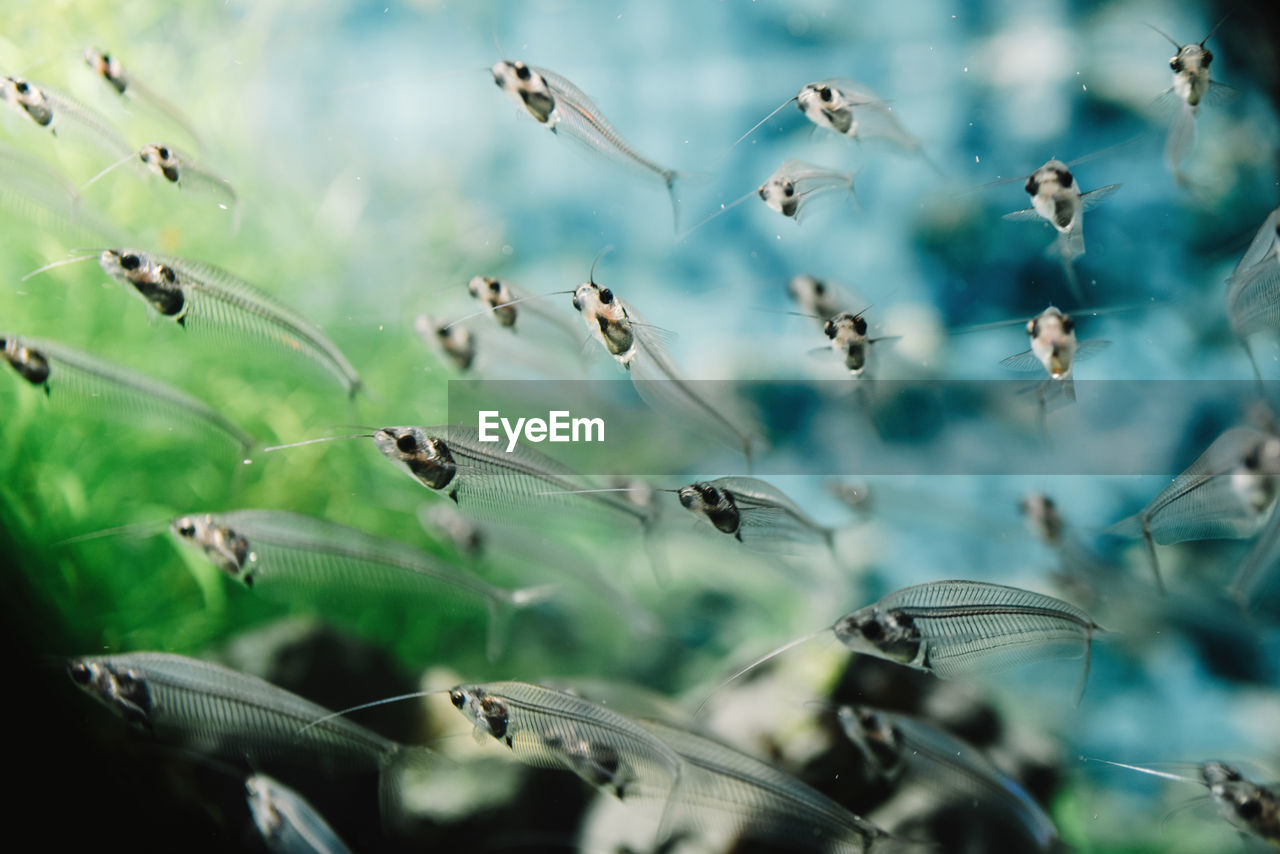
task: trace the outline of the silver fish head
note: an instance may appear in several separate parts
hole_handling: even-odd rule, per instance
[[[1024,188],[1031,198],[1032,206],[1035,211],[1061,231],[1069,230],[1075,221],[1080,209],[1080,192],[1074,177],[1065,163],[1057,160],[1051,160],[1027,178]]]
[[[41,126],[48,126],[53,118],[53,110],[43,92],[35,85],[20,77],[6,77],[0,85],[0,94],[6,100],[25,111],[29,117]]]
[[[762,201],[771,209],[788,217],[794,217],[799,209],[800,199],[794,181],[784,176],[775,176],[768,180],[758,188],[757,192]]]
[[[129,249],[107,249],[99,254],[99,263],[103,270],[116,281],[134,288],[144,300],[164,316],[173,317],[181,322],[185,315],[186,301],[177,272],[170,266],[155,260],[141,252]]]
[[[808,118],[816,124],[844,135],[856,136],[857,124],[849,101],[839,89],[826,82],[807,83],[797,95],[798,107]]]
[[[898,609],[882,610],[873,605],[858,610],[840,619],[832,629],[840,642],[855,652],[862,652],[902,663],[912,663],[917,659],[923,639],[911,616]]]
[[[108,54],[91,47],[85,49],[84,58],[86,63],[94,73],[98,74],[120,94],[124,94],[127,88],[127,81],[123,68],[119,62]]]
[[[491,69],[495,84],[526,109],[539,123],[553,129],[558,120],[555,111],[556,104],[554,95],[545,78],[535,70],[523,62],[503,60],[495,64]]]
[[[1216,804],[1221,815],[1234,826],[1247,830],[1269,841],[1280,841],[1280,798],[1272,790],[1246,780],[1240,772],[1233,767],[1217,761],[1210,761],[1201,766],[1201,776]]]
[[[728,534],[737,534],[741,523],[741,516],[731,493],[706,482],[695,482],[679,489],[677,493],[681,505],[696,515],[707,519],[718,531]]]
[[[139,152],[139,159],[150,169],[172,183],[177,183],[180,178],[180,169],[181,163],[172,149],[165,145],[157,143],[143,145]]]
[[[277,783],[264,775],[254,774],[245,781],[245,790],[255,825],[265,839],[274,839],[278,837],[285,825],[285,819],[276,806],[279,799]]]
[[[512,327],[515,323],[517,318],[516,309],[508,305],[513,299],[510,289],[502,281],[489,277],[476,275],[468,283],[468,290],[471,296],[493,309],[494,318],[504,327]]]
[[[433,340],[460,371],[467,371],[471,366],[476,355],[474,339],[470,331],[464,326],[445,323],[434,323],[424,315],[418,318],[415,325],[423,335]]]
[[[46,357],[39,352],[25,345],[20,339],[12,337],[0,337],[0,353],[21,377],[34,385],[41,386],[47,384],[51,371],[51,367]]]
[[[1019,501],[1019,510],[1029,530],[1039,539],[1049,545],[1055,547],[1061,543],[1065,525],[1054,500],[1044,493],[1034,492],[1022,496]]]
[[[222,524],[212,514],[180,516],[170,522],[170,531],[180,539],[200,549],[211,562],[219,569],[249,586],[253,585],[253,576],[250,568],[255,559],[248,540],[230,527]]]
[[[824,333],[831,341],[833,350],[841,357],[850,373],[856,376],[862,375],[866,367],[868,350],[870,345],[866,335],[868,326],[863,316],[845,312],[828,319],[824,326]]]
[[[1193,107],[1198,106],[1210,85],[1210,73],[1209,68],[1213,58],[1213,52],[1199,44],[1188,44],[1180,47],[1178,52],[1169,62],[1173,75],[1173,87],[1176,94],[1189,105]]]
[[[442,439],[427,435],[419,426],[383,427],[375,431],[373,436],[376,447],[387,458],[406,470],[423,485],[435,490],[445,489],[453,480],[457,471],[457,466],[447,445]]]
[[[573,306],[582,316],[589,330],[598,337],[611,355],[621,358],[627,358],[634,353],[635,340],[630,318],[624,308],[609,288],[602,288],[594,282],[589,281],[581,284],[575,289],[572,300]]]
[[[1070,373],[1073,359],[1077,346],[1074,319],[1055,307],[1051,306],[1028,322],[1027,327],[1032,352],[1054,379],[1062,379]]]
[[[807,274],[792,276],[787,285],[787,294],[797,305],[822,317],[829,317],[839,311],[834,293],[824,281]]]
[[[879,770],[880,774],[891,774],[901,769],[903,761],[901,735],[888,716],[869,707],[853,705],[839,707],[837,717],[846,735],[862,754],[868,763]]]
[[[128,722],[149,728],[153,708],[149,688],[145,678],[127,667],[115,664],[104,658],[79,658],[68,661],[67,673],[77,685],[113,710]]]
[[[475,727],[474,732],[478,739],[487,733],[496,740],[505,742],[510,748],[512,741],[509,732],[509,714],[506,704],[500,699],[489,694],[483,687],[475,685],[469,686],[463,685],[450,691],[450,700],[454,707],[460,710]]]

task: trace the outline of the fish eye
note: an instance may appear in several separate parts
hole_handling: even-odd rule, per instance
[[[1262,806],[1259,798],[1255,797],[1246,797],[1238,802],[1236,808],[1237,814],[1242,818],[1249,820],[1256,818],[1261,814]]]
[[[71,679],[78,684],[88,684],[91,680],[92,674],[88,665],[83,662],[74,662],[68,666],[68,673]]]
[[[574,309],[581,312],[582,308],[579,298],[575,295],[572,299],[572,304]]]
[[[1213,59],[1213,55],[1211,51],[1207,49],[1203,49],[1202,57],[1202,61],[1205,66],[1207,66],[1211,63]]]
[[[24,94],[28,93],[29,89],[29,85],[24,81],[20,80],[15,82],[15,88],[20,94]]]
[[[824,85],[818,89],[818,94],[821,99],[826,102],[830,102],[833,96],[831,88]]]
[[[179,535],[188,538],[195,536],[195,526],[189,522],[180,526],[178,530]]]
[[[790,181],[785,181],[782,185],[783,194],[788,197],[794,196],[795,191],[794,184]]]
[[[824,331],[827,337],[834,339],[836,332],[836,328],[834,323],[830,320],[825,322]]]
[[[1184,69],[1184,63],[1180,57],[1175,57],[1170,60],[1170,66],[1173,71],[1180,72]]]
[[[1028,322],[1026,328],[1027,333],[1030,337],[1034,338],[1038,336],[1038,319],[1033,319]]]
[[[1060,170],[1058,176],[1060,184],[1065,188],[1069,188],[1073,185],[1074,181],[1072,173],[1066,170]]]
[[[825,294],[826,290],[825,284],[821,281],[815,280],[813,284],[813,291],[815,294],[820,296]]]
[[[531,72],[527,65],[521,62],[515,64],[514,68],[517,77],[522,80],[527,81],[531,79]]]
[[[767,185],[763,185],[759,187],[757,192],[759,197],[763,200],[767,200],[767,195],[766,191],[767,189]]]
[[[418,443],[416,438],[412,432],[406,432],[396,438],[396,446],[401,452],[408,453],[415,453],[418,449]]]
[[[502,288],[502,283],[497,280],[489,280],[489,290],[495,294],[500,292]]]
[[[858,315],[854,320],[854,327],[857,334],[862,335],[866,333],[867,329],[867,325],[865,319]]]
[[[128,253],[119,256],[120,266],[126,270],[135,270],[141,265],[140,257],[135,254]]]
[[[160,158],[166,160],[170,158],[170,152],[168,148],[164,146],[157,148],[157,152]]]
[[[1034,175],[1027,178],[1024,188],[1027,193],[1031,195],[1037,194],[1039,189],[1039,185],[1034,176]]]
[[[720,496],[718,492],[714,487],[708,486],[703,486],[698,489],[699,493],[706,502],[712,504],[718,504],[720,501]]]
[[[600,289],[599,298],[601,302],[607,305],[612,303],[614,298],[612,293],[609,288]]]
[[[1065,332],[1070,333],[1074,331],[1075,327],[1075,321],[1069,316],[1064,316],[1062,320],[1062,327]]]
[[[466,696],[464,692],[460,690],[454,690],[449,693],[451,703],[457,708],[461,709],[466,701]]]

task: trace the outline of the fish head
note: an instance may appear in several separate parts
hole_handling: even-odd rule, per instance
[[[901,735],[887,715],[868,706],[851,705],[839,707],[837,717],[846,735],[870,765],[879,769],[879,774],[887,774],[901,770],[903,757],[902,752]]]
[[[629,360],[634,355],[635,339],[630,318],[625,308],[609,288],[602,288],[592,281],[581,283],[574,291],[572,303],[582,316],[588,328],[603,344],[612,356]]]
[[[758,188],[757,192],[762,201],[770,208],[788,217],[794,217],[799,210],[800,198],[793,180],[785,176],[773,176]]]
[[[545,78],[539,73],[524,62],[503,60],[495,64],[491,69],[495,84],[521,105],[540,123],[553,129],[559,118],[554,113],[556,105],[555,98]]]
[[[14,76],[5,78],[0,86],[0,94],[6,100],[25,111],[31,119],[41,126],[48,126],[53,118],[52,108],[41,89],[23,78]]]
[[[177,183],[180,177],[180,162],[174,151],[169,146],[157,143],[152,143],[143,146],[139,152],[139,159],[150,169],[172,183]]]
[[[130,723],[150,728],[153,707],[149,689],[145,677],[125,666],[116,664],[104,658],[79,658],[68,661],[67,672],[73,682],[113,710]]]
[[[1210,86],[1210,73],[1209,68],[1213,58],[1212,52],[1198,43],[1180,46],[1178,53],[1170,59],[1170,67],[1173,73],[1173,87],[1176,94],[1189,105],[1193,107],[1198,106]]]
[[[87,65],[121,94],[126,91],[127,85],[124,70],[119,61],[107,53],[99,51],[95,48],[89,47],[84,51],[84,58]]]
[[[412,426],[383,427],[375,431],[373,437],[376,447],[385,457],[403,468],[418,481],[429,488],[436,490],[445,489],[453,480],[457,471],[457,465],[447,444],[443,439],[426,434],[421,428]]]
[[[1032,492],[1021,497],[1017,505],[1026,525],[1035,536],[1050,546],[1056,546],[1060,544],[1065,525],[1053,499],[1044,493]]]
[[[511,738],[508,734],[509,724],[509,716],[507,705],[499,698],[491,695],[482,687],[477,685],[467,686],[457,687],[450,691],[450,701],[475,727],[474,733],[479,738],[486,734],[499,741],[504,741],[511,747]]]
[[[906,664],[912,663],[918,658],[923,641],[912,617],[899,609],[882,609],[873,604],[843,617],[832,628],[838,640],[851,650],[873,655]]]
[[[285,819],[276,805],[280,797],[279,786],[275,781],[263,774],[254,774],[245,781],[245,791],[255,825],[264,838],[270,840],[278,838],[285,825]]]
[[[824,81],[806,84],[797,95],[798,107],[812,122],[840,134],[852,136],[856,134],[856,121],[848,100],[839,89]]]
[[[99,254],[99,264],[107,274],[119,282],[133,287],[144,300],[162,315],[180,319],[186,310],[186,301],[178,275],[175,269],[138,251],[129,249],[107,249]]]
[[[443,351],[462,372],[468,370],[474,360],[475,354],[474,341],[470,331],[464,326],[445,323],[434,323],[424,315],[419,318],[419,329],[429,330],[431,335]]]
[[[21,377],[34,385],[41,386],[46,384],[51,372],[51,367],[46,357],[36,350],[29,347],[16,337],[0,336],[0,353]]]
[[[502,281],[486,276],[474,276],[468,283],[468,290],[472,297],[483,303],[492,309],[495,318],[503,327],[513,327],[517,318],[516,308],[508,305],[512,300],[513,296],[508,286]]]
[[[741,521],[740,514],[732,495],[728,490],[720,489],[709,483],[703,482],[695,482],[679,489],[677,495],[681,505],[696,515],[707,519],[718,531],[728,534],[738,534]]]
[[[835,295],[824,281],[806,274],[802,274],[793,277],[789,280],[787,288],[788,296],[798,305],[823,317],[829,317],[838,311]]]
[[[1054,379],[1063,379],[1070,373],[1077,344],[1074,319],[1055,307],[1051,306],[1027,323],[1027,329],[1033,353]]]
[[[230,527],[223,524],[212,514],[179,516],[170,522],[170,531],[181,540],[201,549],[207,558],[219,569],[250,586],[254,583],[251,571],[245,571],[255,562],[255,555],[251,550],[249,541]]]
[[[1210,761],[1201,766],[1201,776],[1223,817],[1235,826],[1251,830],[1269,839],[1280,838],[1280,799],[1272,790],[1246,780],[1236,768],[1217,761]]]

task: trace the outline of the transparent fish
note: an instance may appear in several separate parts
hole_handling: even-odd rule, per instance
[[[1280,471],[1280,437],[1252,427],[1235,427],[1224,432],[1185,470],[1180,474],[1137,514],[1115,524],[1108,530],[1116,535],[1143,538],[1158,587],[1164,588],[1154,544],[1168,545],[1191,540],[1246,538],[1257,532],[1275,502]]]
[[[159,95],[127,71],[115,56],[93,47],[87,47],[84,53],[84,59],[87,66],[121,96],[140,100],[164,114],[187,133],[193,141],[199,142],[200,137],[189,118],[173,104]]]
[[[1022,496],[1018,503],[1019,510],[1026,525],[1033,535],[1058,556],[1059,566],[1057,580],[1082,596],[1091,596],[1095,582],[1110,577],[1112,569],[1101,560],[1063,517],[1054,499],[1042,492],[1031,492]]]
[[[298,353],[324,367],[338,379],[352,399],[363,387],[362,380],[340,350],[312,324],[259,289],[223,270],[201,262],[129,249],[106,249],[94,256],[85,256],[48,265],[30,273],[28,277],[60,265],[96,258],[104,271],[115,281],[132,289],[155,312],[174,321],[185,329],[255,339],[293,353]]]
[[[109,120],[69,96],[50,88],[16,76],[0,77],[0,98],[41,127],[47,128],[56,136],[63,130],[80,136],[117,157],[123,156],[130,151],[130,146],[112,126]]]
[[[768,764],[711,739],[655,721],[642,720],[640,726],[667,745],[692,768],[679,781],[671,795],[668,823],[683,820],[714,823],[717,817],[728,819],[737,831],[754,840],[766,839],[797,850],[850,852],[854,854],[894,849],[895,841],[885,831],[793,777]]]
[[[724,477],[709,481],[698,481],[676,490],[681,505],[712,525],[715,529],[755,549],[786,552],[793,550],[796,544],[820,544],[835,553],[835,530],[821,525],[815,521],[779,489],[764,481],[745,477]]]
[[[192,158],[169,145],[161,143],[149,143],[134,153],[107,167],[84,184],[82,190],[120,166],[130,162],[140,162],[146,169],[184,192],[206,194],[216,199],[219,208],[235,212],[237,204],[237,194],[229,182],[198,165]]]
[[[476,343],[473,334],[464,326],[451,323],[441,323],[432,319],[429,315],[421,314],[414,319],[414,328],[422,339],[432,346],[461,372],[465,373],[471,369],[476,357]]]
[[[1055,159],[1047,162],[1028,177],[1024,186],[1031,199],[1032,207],[1006,214],[1002,218],[1012,221],[1028,221],[1047,220],[1056,230],[1059,236],[1048,249],[1047,254],[1060,260],[1073,294],[1077,300],[1084,301],[1073,262],[1085,252],[1083,233],[1083,214],[1110,196],[1120,188],[1121,184],[1110,184],[1082,194],[1070,167],[1081,160],[1068,164]]]
[[[763,444],[763,440],[746,418],[723,402],[709,400],[696,384],[685,378],[669,356],[662,330],[647,323],[635,308],[607,288],[599,287],[592,276],[573,291],[573,306],[581,315],[590,333],[620,365],[629,372],[638,394],[656,412],[662,414],[672,413],[707,429],[717,440],[730,447],[741,449],[750,467],[754,448]]]
[[[948,580],[911,586],[891,593],[872,604],[839,618],[833,625],[785,644],[734,673],[723,686],[786,651],[830,631],[851,651],[888,660],[948,679],[1004,670],[1049,659],[1084,658],[1078,697],[1082,697],[1089,674],[1093,634],[1104,632],[1083,610],[1059,599],[1019,588],[974,581]]]
[[[1168,61],[1172,72],[1172,86],[1161,95],[1171,94],[1179,100],[1179,107],[1167,138],[1164,154],[1167,167],[1180,181],[1184,179],[1180,170],[1181,163],[1194,145],[1196,132],[1196,119],[1202,102],[1213,90],[1222,93],[1227,89],[1211,80],[1210,67],[1214,56],[1204,45],[1226,19],[1224,17],[1200,43],[1182,45],[1162,31],[1148,23],[1150,28],[1168,40],[1178,52]]]
[[[1274,786],[1263,786],[1249,781],[1235,767],[1219,761],[1210,761],[1197,766],[1198,777],[1188,777],[1150,768],[1105,760],[1089,760],[1166,779],[1200,785],[1206,788],[1220,816],[1247,838],[1261,841],[1273,848],[1280,849],[1280,796]]]
[[[51,341],[0,334],[0,355],[24,381],[41,389],[52,404],[81,407],[93,415],[122,420],[134,425],[152,419],[184,423],[199,429],[211,430],[234,443],[243,455],[256,443],[252,437],[201,401],[176,388],[88,354]]]
[[[248,778],[245,784],[247,802],[255,824],[267,847],[274,854],[349,854],[349,850],[336,833],[310,803],[297,792],[265,774],[258,773]]]
[[[1280,327],[1280,207],[1269,214],[1229,278],[1226,302],[1228,316],[1233,331],[1248,355],[1256,377],[1261,378],[1259,369],[1248,340],[1249,336],[1259,331]]]
[[[757,190],[757,195],[772,210],[800,222],[804,208],[812,198],[836,191],[846,192],[856,201],[854,186],[855,173],[842,172],[794,159],[785,161]]]
[[[1100,339],[1077,341],[1075,319],[1052,305],[1026,323],[1026,329],[1031,346],[1029,350],[1010,356],[1001,361],[1001,365],[1011,370],[1022,372],[1046,371],[1052,384],[1052,391],[1059,393],[1068,401],[1076,400],[1072,372],[1075,363],[1096,356],[1111,343]],[[1041,408],[1042,414],[1047,404],[1046,393],[1051,390],[1047,384],[1042,386]]]
[[[830,341],[830,348],[842,361],[845,367],[853,377],[869,376],[871,355],[875,344],[899,340],[901,336],[884,336],[873,338],[868,335],[868,325],[862,313],[842,312],[826,320],[822,331]]]
[[[263,597],[288,604],[302,602],[355,617],[366,608],[389,599],[418,601],[427,608],[462,602],[483,602],[490,615],[488,654],[494,659],[500,651],[507,623],[515,610],[538,604],[553,595],[553,586],[512,590],[498,588],[469,573],[461,572],[438,558],[400,543],[333,522],[281,511],[247,510],[227,513],[186,515],[173,520],[169,529],[184,542],[201,550],[216,567]]]
[[[664,167],[641,155],[618,133],[590,99],[570,81],[548,70],[529,66],[520,61],[504,61],[497,62],[491,69],[495,84],[526,110],[542,125],[558,135],[562,133],[584,146],[590,151],[624,167],[661,181],[670,196],[674,219],[678,226],[678,201],[675,184],[681,173]]]
[[[835,285],[807,274],[801,274],[792,277],[788,282],[787,293],[789,297],[803,313],[813,316],[824,328],[828,319],[849,309],[853,302],[852,298],[845,294]]]
[[[1058,838],[1055,826],[1044,810],[1018,783],[998,769],[976,748],[925,720],[863,706],[840,706],[835,713],[846,735],[860,751],[875,777],[894,785],[913,782],[941,791],[945,797],[958,803],[980,802],[996,806],[1018,823],[1043,852],[1051,850]]]
[[[232,761],[246,760],[257,765],[276,762],[299,763],[322,770],[349,773],[377,773],[384,811],[395,802],[400,775],[426,760],[427,750],[398,744],[300,697],[257,678],[211,663],[170,653],[138,652],[129,654],[73,658],[66,667],[73,682],[132,725],[154,735],[161,742]]]
[[[630,719],[610,709],[565,692],[522,682],[498,682],[458,686],[449,692],[451,702],[474,726],[473,734],[480,741],[486,735],[507,746],[521,762],[538,767],[570,770],[593,786],[625,801],[632,798],[666,798],[683,774],[685,761],[661,740]]]
[[[43,161],[0,142],[0,208],[12,214],[12,222],[25,224],[32,231],[63,237],[69,243],[99,243],[114,239],[122,239],[122,232],[113,224],[81,205],[78,191],[61,173]]]
[[[476,275],[468,283],[468,291],[471,296],[486,306],[500,326],[515,330],[520,314],[526,312],[561,331],[576,347],[580,345],[580,339],[573,327],[560,315],[547,310],[545,306],[531,295],[525,293],[514,287],[508,282],[490,277]],[[521,306],[518,310],[517,303]]]

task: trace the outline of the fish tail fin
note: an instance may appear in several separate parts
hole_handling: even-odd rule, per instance
[[[411,817],[404,798],[406,788],[414,783],[416,778],[424,777],[441,758],[426,747],[403,745],[396,745],[395,749],[386,755],[379,770],[378,793],[381,821],[383,830],[394,835],[406,825]]]
[[[1196,132],[1195,123],[1197,108],[1184,103],[1173,120],[1164,150],[1166,164],[1175,177],[1182,179],[1180,164],[1194,145]]]
[[[1148,554],[1149,560],[1155,580],[1157,588],[1161,596],[1166,595],[1166,590],[1162,578],[1159,566],[1158,557],[1155,548],[1155,544],[1149,526],[1144,523],[1142,529],[1142,534]]]
[[[1135,514],[1120,520],[1105,529],[1103,533],[1113,536],[1134,539],[1143,536],[1143,524],[1140,514]]]
[[[667,170],[662,176],[670,199],[673,216],[673,226],[676,233],[679,234],[679,200],[676,188],[676,183],[681,174],[673,170]]]

